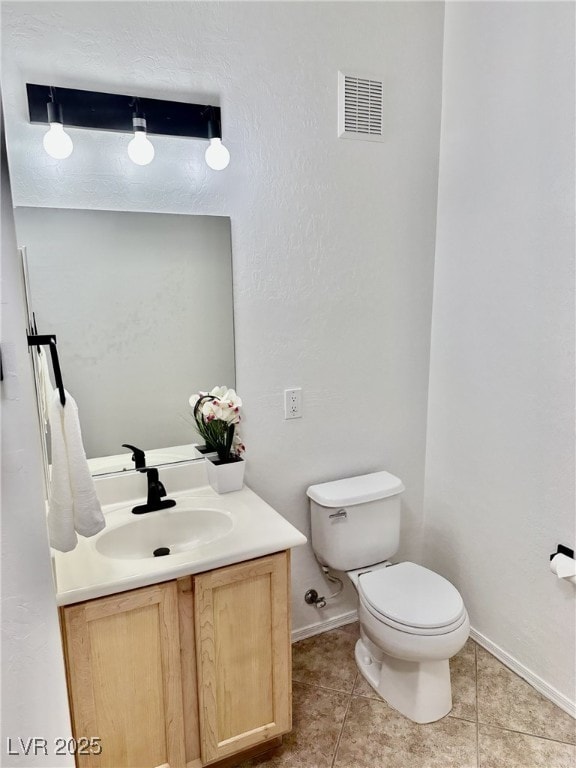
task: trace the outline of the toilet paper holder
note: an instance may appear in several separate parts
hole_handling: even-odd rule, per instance
[[[559,544],[557,547],[557,551],[551,554],[549,559],[552,560],[556,555],[561,554],[571,558],[571,559],[575,559],[575,554],[574,550],[567,547],[563,545]]]
[[[574,556],[574,550],[562,545],[558,545],[556,552],[550,555],[550,570],[560,579],[576,584],[576,560]]]

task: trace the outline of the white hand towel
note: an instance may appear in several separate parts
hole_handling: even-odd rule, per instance
[[[60,402],[58,393],[54,391],[50,404],[49,418],[50,424],[51,450],[51,476],[49,496],[49,509],[47,519],[51,546],[60,551],[65,552],[74,549],[77,543],[77,537],[74,524],[73,503],[68,464],[68,460],[64,430],[64,412]]]
[[[65,391],[66,403],[64,407],[60,404],[59,391],[55,391],[52,397],[49,414],[50,418],[52,458],[52,468],[48,520],[51,546],[63,552],[73,550],[77,543],[77,533],[87,537],[95,535],[105,527],[105,521],[87,462],[81,435],[77,405],[69,393]]]
[[[51,380],[50,375],[47,357],[47,353],[41,348],[38,353],[38,382],[39,388],[38,397],[40,405],[40,409],[42,420],[45,427],[49,420],[49,412],[54,390]]]

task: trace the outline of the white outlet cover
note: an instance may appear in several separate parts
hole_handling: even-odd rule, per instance
[[[284,390],[284,417],[287,421],[289,419],[302,418],[302,388],[293,388]]]

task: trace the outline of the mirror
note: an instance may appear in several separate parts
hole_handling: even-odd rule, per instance
[[[94,475],[133,468],[131,453],[121,446],[126,443],[145,449],[147,466],[202,457],[193,446],[197,439],[188,402],[190,394],[222,384],[235,387],[231,241],[230,220],[224,217],[118,211],[17,207],[15,213],[17,236],[27,263],[30,299],[39,332],[56,334],[64,385],[77,402],[85,449]]]

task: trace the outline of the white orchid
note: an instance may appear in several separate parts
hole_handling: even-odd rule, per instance
[[[199,399],[206,397],[209,395],[219,399],[231,399],[238,400],[238,405],[241,406],[242,402],[237,396],[234,390],[224,386],[218,386],[220,387],[215,387],[209,392],[200,391],[190,397],[189,402],[190,405],[193,409]]]
[[[240,453],[244,451],[244,447],[236,431],[236,426],[241,420],[240,411],[242,401],[235,391],[225,386],[216,387],[209,392],[200,392],[191,396],[189,402],[192,409],[198,432],[208,445],[217,451],[221,460],[228,461],[232,458],[239,458]]]
[[[220,397],[221,399],[226,401],[230,403],[231,407],[238,408],[238,409],[242,407],[242,400],[237,394],[234,389],[228,389],[226,393]]]
[[[232,448],[234,453],[238,456],[242,454],[245,450],[245,447],[239,435],[235,433],[233,440]]]
[[[229,390],[226,386],[217,386],[211,390],[208,394],[220,399],[224,399],[226,395]]]

